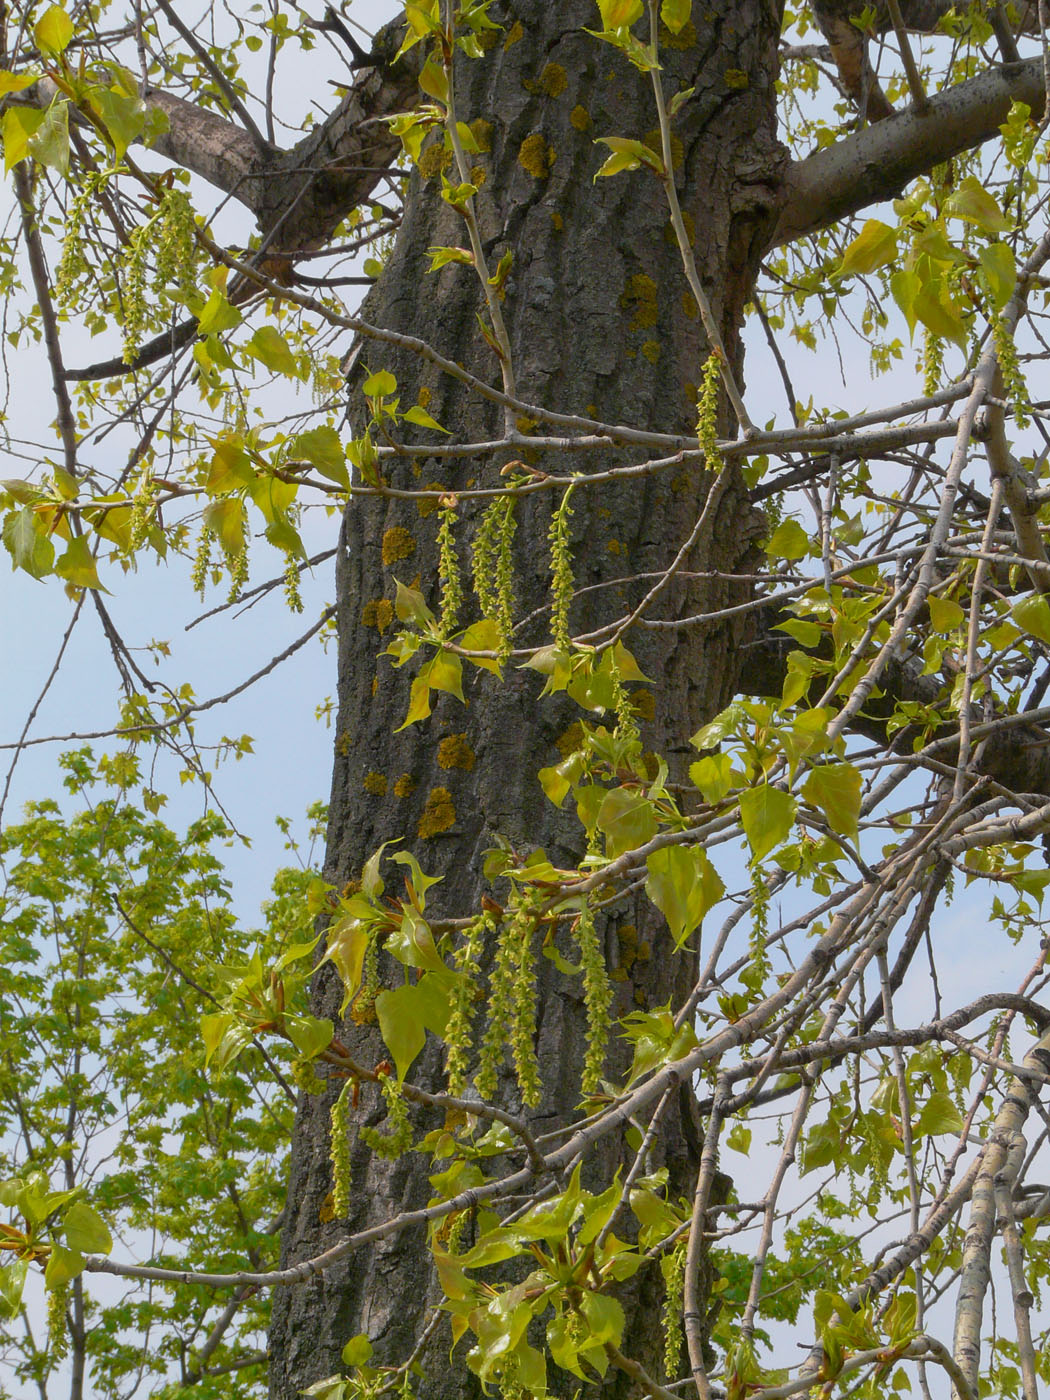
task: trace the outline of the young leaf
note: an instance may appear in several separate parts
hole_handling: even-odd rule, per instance
[[[802,788],[802,796],[809,802],[823,811],[833,832],[852,840],[857,839],[862,780],[860,772],[849,763],[823,765],[812,770]]]
[[[753,861],[757,862],[786,839],[794,821],[796,802],[792,795],[770,784],[762,784],[742,792],[740,800],[741,819],[745,834],[751,848]]]
[[[645,892],[666,918],[677,948],[698,928],[709,909],[720,900],[725,892],[723,882],[700,846],[689,847],[674,845],[652,852],[647,858],[648,877]]]
[[[44,13],[35,26],[33,31],[36,44],[43,51],[56,56],[64,52],[73,38],[74,30],[72,21],[68,14],[58,5],[52,5]]]

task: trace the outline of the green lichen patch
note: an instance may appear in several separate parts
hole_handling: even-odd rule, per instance
[[[410,774],[406,772],[401,774],[395,782],[393,787],[394,795],[400,799],[404,799],[412,795],[418,785],[416,779]]]
[[[553,229],[557,232],[561,232],[564,227],[564,220],[562,214],[556,210],[552,210],[550,214],[551,222]]]
[[[656,326],[658,318],[657,283],[644,272],[630,275],[620,299],[621,308],[631,313],[630,330],[646,330]]]
[[[453,158],[452,152],[446,148],[443,142],[438,140],[426,147],[420,154],[417,165],[421,175],[425,178],[432,178],[446,171],[451,167]]]
[[[586,108],[578,104],[571,111],[569,120],[572,126],[577,130],[581,132],[585,132],[589,130],[593,123],[590,115]]]
[[[563,759],[580,747],[583,736],[583,731],[580,722],[574,721],[559,737],[555,742],[555,746]]]
[[[549,97],[556,98],[562,95],[568,86],[568,78],[565,68],[560,64],[550,61],[541,72],[538,82],[539,89]]]
[[[381,598],[368,601],[363,605],[360,620],[362,626],[374,628],[381,633],[391,625],[394,615],[393,606],[389,599]]]
[[[520,21],[516,21],[511,28],[508,33],[504,43],[504,51],[508,51],[513,45],[521,40],[524,36],[524,29]]]
[[[650,363],[655,365],[660,359],[662,347],[658,341],[654,340],[647,340],[641,347],[641,353]]]
[[[417,826],[417,834],[422,839],[427,839],[449,830],[454,825],[456,818],[455,810],[450,792],[445,787],[436,787],[429,793]]]
[[[691,292],[687,290],[682,292],[681,302],[683,312],[688,319],[692,320],[696,320],[698,316],[698,306]]]
[[[518,153],[518,162],[525,171],[537,179],[547,179],[555,159],[555,152],[540,132],[533,132],[523,140]]]
[[[365,775],[362,785],[369,794],[376,796],[384,796],[388,788],[388,781],[385,775],[371,771]]]
[[[450,734],[440,741],[437,752],[437,760],[440,766],[447,770],[456,768],[471,772],[475,764],[476,756],[468,741],[465,733]]]
[[[382,562],[384,566],[388,567],[397,562],[410,557],[416,551],[416,540],[405,527],[396,526],[390,528],[384,533],[382,543]]]

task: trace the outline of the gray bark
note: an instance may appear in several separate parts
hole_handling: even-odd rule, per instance
[[[592,140],[603,133],[644,137],[656,126],[648,83],[616,52],[580,32],[595,19],[591,3],[514,0],[497,11],[506,28],[484,62],[462,65],[460,118],[484,117],[492,126],[479,213],[492,264],[509,247],[516,259],[504,306],[521,394],[528,400],[625,423],[689,433],[694,424],[696,387],[706,350],[695,307],[688,298],[660,185],[644,172],[590,184],[604,153]],[[502,684],[481,673],[469,684],[467,709],[442,696],[430,721],[397,734],[411,678],[375,655],[390,635],[367,625],[394,582],[433,578],[433,521],[403,502],[353,501],[347,511],[340,560],[340,704],[327,862],[327,877],[341,887],[380,843],[398,834],[442,885],[430,893],[440,914],[460,915],[478,907],[482,855],[498,834],[523,851],[542,846],[556,863],[582,855],[576,820],[547,803],[534,774],[558,757],[555,741],[580,711],[538,699],[538,677],[512,671]],[[696,93],[675,129],[683,144],[678,189],[694,223],[699,270],[732,355],[760,253],[767,243],[783,156],[773,135],[777,18],[758,1],[720,0],[701,41],[690,28],[666,56],[665,90],[695,85]],[[303,1385],[339,1370],[339,1348],[355,1333],[367,1332],[382,1363],[408,1356],[436,1296],[421,1234],[405,1234],[274,1300],[271,1394],[289,1400]],[[418,335],[495,381],[497,366],[475,332],[480,289],[469,270],[455,267],[428,276],[426,248],[466,241],[434,180],[413,183],[396,250],[365,312],[371,321]],[[321,1223],[329,1184],[328,1095],[304,1099],[296,1126],[284,1262],[307,1258],[353,1230],[429,1199],[428,1160],[419,1154],[390,1165],[353,1140],[354,1202],[348,1223]],[[588,585],[659,567],[688,534],[710,483],[685,471],[626,489],[576,492],[574,534],[577,584]],[[679,639],[663,632],[630,641],[645,672],[660,679],[646,744],[680,758],[695,727],[730,700],[748,633],[743,625]],[[604,931],[610,960],[621,967],[616,1015],[685,994],[695,977],[688,958],[671,959],[666,928],[645,900],[624,907]],[[547,1129],[574,1116],[586,1029],[579,986],[541,958],[538,1050],[546,1091],[537,1126]],[[404,407],[429,388],[429,410],[459,438],[500,436],[492,411],[416,362],[365,346],[363,360],[396,373]],[[723,498],[714,531],[689,567],[731,569],[749,561],[760,522],[735,476]],[[516,585],[523,615],[549,599],[545,536],[552,502],[533,496],[520,513]],[[659,1373],[658,1281],[644,1271],[622,1297],[631,1319],[623,1349]],[[447,1333],[440,1332],[425,1356],[421,1395],[446,1400],[478,1393],[459,1352],[450,1364]],[[662,1136],[675,1190],[691,1192],[701,1141],[685,1098]],[[492,460],[396,468],[394,483],[495,481],[506,458]],[[572,616],[576,630],[610,619],[640,596],[637,583],[593,593]],[[694,584],[667,591],[665,616],[728,602],[727,588]],[[427,799],[436,787],[451,792],[455,826],[427,840],[416,837]],[[476,760],[471,772],[441,768],[435,756],[441,736],[464,733]],[[338,1031],[360,1061],[374,1065],[387,1054],[374,1031],[347,1024]],[[391,528],[408,531],[414,551],[391,569],[383,565],[383,540]],[[336,1016],[341,991],[327,971],[317,978],[315,1009]],[[411,1073],[415,1083],[441,1086],[440,1054],[431,1045]],[[595,1186],[609,1179],[623,1148],[612,1143],[591,1167]],[[627,1395],[627,1378],[610,1373],[603,1394]],[[535,465],[553,471],[581,466],[547,455]],[[364,1094],[360,1120],[377,1121],[374,1098]],[[369,773],[387,780],[384,796],[366,790]],[[747,73],[747,87],[726,85],[727,69]],[[410,795],[395,785],[406,773],[416,785]],[[542,641],[542,621],[523,640]],[[611,449],[595,467],[624,458]],[[511,43],[515,20],[525,36]]]

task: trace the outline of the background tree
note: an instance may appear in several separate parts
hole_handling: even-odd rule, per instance
[[[806,43],[806,16],[733,0],[420,3],[372,43],[335,9],[232,13],[210,32],[161,0],[156,5],[11,12],[3,132],[36,307],[14,334],[44,341],[64,462],[6,488],[4,537],[17,567],[88,592],[105,623],[97,563],[195,549],[194,582],[225,571],[240,596],[255,530],[283,553],[289,602],[296,606],[309,493],[345,509],[338,556],[339,713],[325,880],[307,899],[327,924],[309,1013],[289,999],[312,954],[308,942],[221,980],[202,1038],[220,1072],[263,1031],[293,1045],[300,1098],[279,1268],[207,1269],[194,1282],[221,1289],[277,1288],[269,1348],[272,1393],[470,1395],[488,1383],[515,1397],[596,1385],[607,1393],[788,1394],[815,1385],[922,1387],[1035,1394],[1045,1361],[1031,1307],[1046,1265],[1033,1225],[1047,1210],[1039,1171],[1046,1021],[1036,905],[1046,880],[1037,843],[1050,824],[1042,705],[1049,634],[1038,406],[1023,371],[1044,350],[1031,298],[1042,291],[1044,70],[1036,15],[995,7],[814,5],[824,43]],[[797,400],[777,331],[808,343],[825,317],[856,318],[877,370],[904,357],[903,330],[921,340],[919,378],[905,401],[836,416]],[[991,918],[1029,959],[994,992],[945,1006],[935,968],[955,881],[988,881]],[[280,149],[276,100],[282,58],[324,38],[352,68],[301,140]],[[108,630],[127,682],[122,742],[191,742],[195,705],[173,690],[151,707],[120,638]],[[772,343],[793,426],[766,426],[770,385],[745,386],[740,332],[750,304]],[[259,231],[236,242],[194,214],[187,169],[251,212]],[[747,1119],[768,1105],[776,1121],[767,1180],[729,1185],[718,1158],[756,1143]],[[61,332],[77,316],[93,331],[120,324],[120,358],[70,369]],[[125,471],[108,477],[83,452],[91,423],[137,424]],[[378,238],[361,315],[344,308],[338,257]],[[11,1246],[23,1258],[71,1248],[64,1200]],[[272,411],[251,396],[263,374],[313,390],[316,408]],[[1008,1333],[987,1321],[984,1303],[999,1238],[1013,1307]],[[90,1258],[85,1268],[172,1283],[187,1271]],[[770,1355],[768,1325],[806,1326],[811,1351]],[[808,96],[828,81],[842,99],[833,116]],[[857,230],[839,222],[899,195]],[[26,1215],[26,1179],[7,1193]]]

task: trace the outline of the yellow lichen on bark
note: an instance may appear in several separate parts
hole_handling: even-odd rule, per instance
[[[533,132],[523,140],[518,153],[518,164],[536,179],[547,179],[555,158],[554,148],[549,147],[541,132]]]
[[[474,766],[476,756],[464,733],[447,735],[438,745],[437,758],[439,765],[446,770],[456,768],[471,771]]]
[[[410,557],[416,551],[416,540],[405,527],[397,526],[390,528],[384,533],[382,543],[382,559],[383,565],[388,567],[394,563]]]
[[[390,626],[394,616],[393,606],[389,599],[381,598],[367,601],[362,608],[360,620],[362,626],[373,628],[380,632],[384,631]]]
[[[455,810],[450,792],[445,787],[435,787],[429,794],[417,826],[417,834],[423,840],[447,831],[454,825],[456,818]]]

